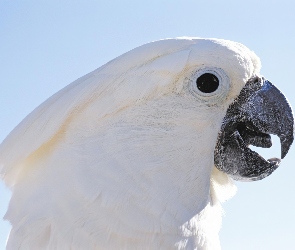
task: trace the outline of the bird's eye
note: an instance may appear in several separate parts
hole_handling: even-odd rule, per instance
[[[220,68],[214,67],[201,67],[197,70],[192,72],[192,75],[188,79],[189,86],[191,94],[203,103],[210,105],[216,104],[223,101],[226,97],[229,92],[230,86],[230,79],[224,70]]]
[[[217,89],[219,85],[219,79],[214,75],[210,73],[207,73],[203,74],[197,78],[196,83],[197,87],[201,92],[206,93],[211,93],[217,90]]]

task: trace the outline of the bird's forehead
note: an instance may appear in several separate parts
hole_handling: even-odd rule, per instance
[[[189,38],[166,39],[146,44],[128,52],[112,61],[99,71],[102,73],[127,72],[139,74],[139,73],[160,74],[164,72],[169,73],[170,77],[174,75],[178,77],[180,73],[188,74],[192,71],[197,70],[201,67],[213,67],[220,68],[225,71],[231,81],[234,82],[236,90],[233,92],[239,92],[246,82],[253,74],[257,74],[260,70],[260,60],[254,53],[245,46],[236,42],[218,39]]]
[[[218,63],[222,64],[226,61],[235,61],[233,57],[238,57],[242,58],[250,64],[252,64],[257,72],[260,70],[260,62],[258,57],[244,45],[232,41],[220,39],[190,38],[185,36],[185,38],[167,39],[148,43],[134,49],[120,56],[113,60],[103,68],[107,70],[111,65],[112,71],[118,67],[118,70],[125,70],[150,64],[159,59],[167,57],[168,61],[172,59],[166,56],[185,51],[191,51],[190,61],[187,63],[214,63]],[[175,56],[173,60],[178,60]]]
[[[204,65],[222,68],[230,77],[248,78],[254,74],[258,73],[260,69],[260,62],[258,57],[251,51],[243,45],[235,42],[225,40],[209,39],[200,39],[196,41],[196,43],[189,46],[190,51],[191,49],[190,57],[188,61],[189,64],[198,66],[203,64]]]

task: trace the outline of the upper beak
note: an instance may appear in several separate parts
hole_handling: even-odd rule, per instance
[[[256,128],[260,131],[267,134],[272,134],[276,135],[280,138],[281,146],[281,158],[283,159],[286,155],[293,141],[294,137],[294,120],[292,110],[288,102],[285,97],[280,90],[275,87],[270,81],[264,80],[264,83],[261,89],[254,93],[249,99],[241,108],[241,115],[247,119],[251,118],[251,121]]]
[[[249,148],[249,144],[260,147],[272,147],[270,134],[276,135],[280,138],[281,146],[281,158],[285,157],[294,139],[294,120],[292,110],[284,95],[270,82],[262,78],[254,77],[249,80],[236,100],[230,106],[224,119],[218,138],[215,150],[215,164],[218,169],[227,173],[237,180],[253,181],[262,179],[271,174],[280,165],[280,159],[274,158],[267,160]]]

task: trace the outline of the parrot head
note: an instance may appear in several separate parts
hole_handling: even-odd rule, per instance
[[[8,136],[0,146],[0,176],[13,191],[6,218],[11,222],[12,228],[8,242],[8,249],[34,249],[37,245],[43,248],[55,246],[70,246],[74,249],[93,249],[120,249],[123,245],[127,249],[208,249],[219,249],[218,232],[221,226],[222,211],[218,203],[233,195],[232,180],[253,181],[262,179],[270,175],[281,164],[278,158],[265,159],[248,146],[271,147],[271,134],[277,135],[281,142],[281,158],[285,157],[293,141],[294,120],[291,108],[283,94],[269,81],[260,75],[260,60],[254,53],[242,44],[222,39],[178,38],[153,42],[131,50],[72,83],[48,99],[25,118]]]

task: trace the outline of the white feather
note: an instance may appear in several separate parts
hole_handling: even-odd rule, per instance
[[[218,232],[220,228],[222,211],[219,203],[233,195],[235,189],[229,177],[214,168],[213,154],[217,136],[228,105],[233,101],[249,78],[260,71],[260,60],[243,45],[225,40],[192,38],[179,38],[159,41],[144,45],[121,56],[72,83],[44,102],[17,126],[0,146],[0,172],[3,179],[13,192],[6,217],[13,225],[6,249],[197,249],[219,249]],[[228,77],[230,87],[224,98],[217,103],[213,100],[205,103],[192,95],[189,85],[195,72],[205,67],[222,69]]]

